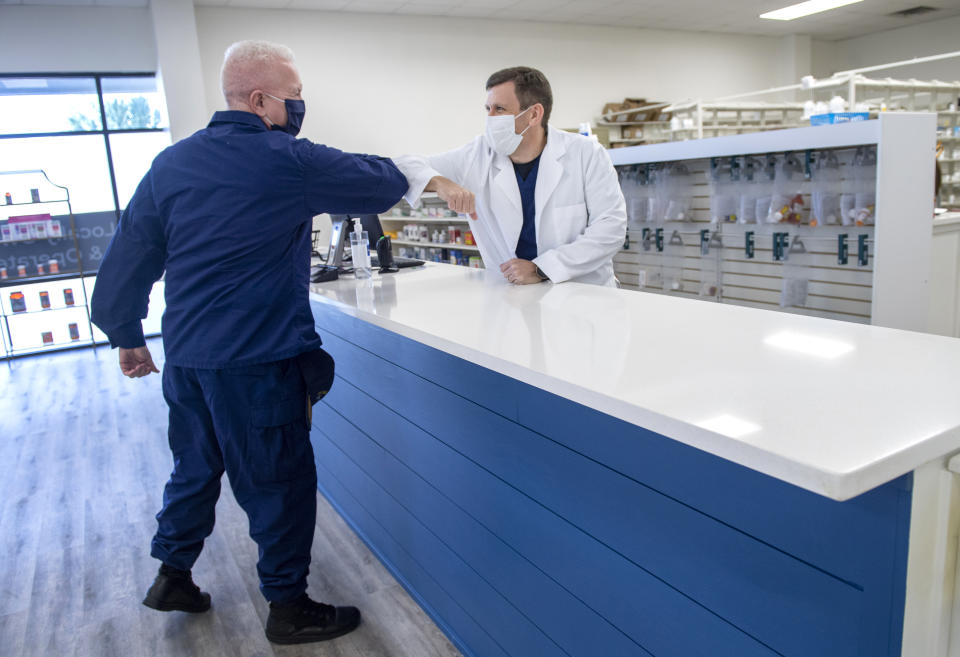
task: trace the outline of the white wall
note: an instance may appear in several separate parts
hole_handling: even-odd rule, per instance
[[[654,100],[677,100],[699,95],[716,96],[781,84],[782,69],[777,60],[778,40],[771,38],[521,22],[276,10],[249,10],[197,7],[197,26],[209,109],[223,108],[218,86],[219,67],[225,47],[237,39],[262,38],[287,44],[296,52],[304,84],[307,110],[303,136],[344,149],[393,155],[405,152],[436,152],[460,145],[482,130],[485,80],[490,73],[505,66],[528,65],[540,68],[550,80],[556,97],[552,124],[567,128],[598,116],[603,104],[632,94]]]
[[[824,77],[835,71],[847,70],[960,50],[960,17],[953,17],[841,41],[814,53],[816,75]],[[922,80],[937,79],[948,81],[960,80],[960,58],[958,58],[866,74],[875,77],[913,78]]]
[[[156,52],[152,25],[149,10],[144,8],[19,6],[0,6],[0,73],[37,72],[135,72],[156,70]]]

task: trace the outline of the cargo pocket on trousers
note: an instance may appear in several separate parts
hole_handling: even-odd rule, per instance
[[[313,451],[309,439],[309,430],[306,418],[305,400],[301,398],[283,399],[271,405],[256,406],[251,409],[251,446],[254,456],[250,463],[255,480],[264,483],[289,481],[312,474],[314,468]]]

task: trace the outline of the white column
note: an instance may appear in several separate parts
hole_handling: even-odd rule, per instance
[[[193,0],[151,0],[150,6],[156,43],[158,66],[158,75],[165,96],[170,119],[171,141],[177,141],[206,126],[210,117],[207,112]]]
[[[812,40],[810,36],[793,34],[785,37],[779,42],[778,52],[780,65],[779,78],[782,85],[798,84],[802,77],[813,73]],[[790,101],[800,99],[796,92],[792,92],[782,99]]]

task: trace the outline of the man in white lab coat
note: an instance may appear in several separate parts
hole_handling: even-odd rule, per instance
[[[407,200],[415,207],[423,191],[435,191],[453,210],[472,215],[470,225],[487,268],[500,270],[512,284],[574,281],[616,287],[612,259],[624,242],[626,227],[625,203],[615,170],[605,149],[592,138],[565,132],[547,126],[552,108],[552,94],[549,83],[541,72],[524,66],[495,72],[487,81],[487,123],[485,132],[461,148],[430,157],[406,156],[393,159],[410,183]]]

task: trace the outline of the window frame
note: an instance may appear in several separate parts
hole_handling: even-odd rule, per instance
[[[0,73],[0,78],[94,78],[97,95],[97,101],[100,114],[101,129],[93,130],[60,131],[14,134],[0,133],[0,143],[5,139],[13,139],[74,136],[89,135],[102,135],[107,161],[114,204],[115,222],[119,223],[121,213],[116,175],[110,144],[110,135],[144,133],[169,132],[170,127],[146,128],[112,129],[108,127],[102,82],[104,78],[148,78],[159,79],[156,72],[146,71],[142,72],[70,72]]]

